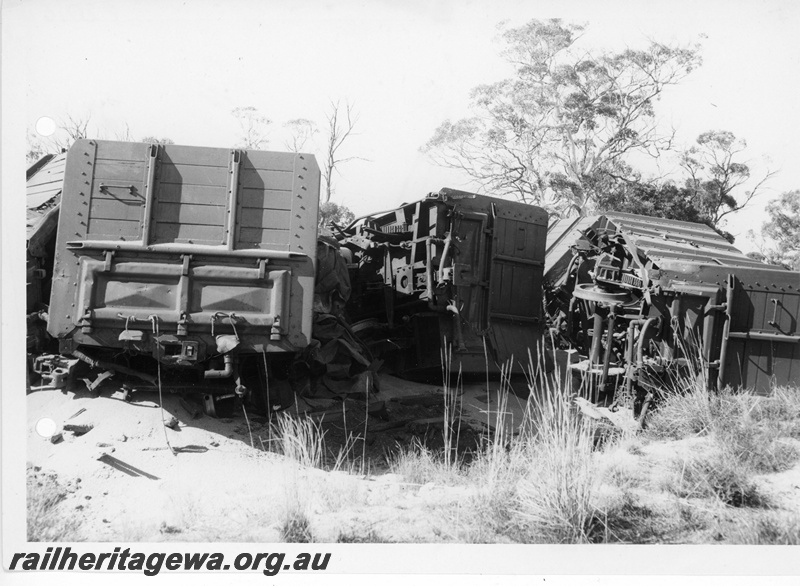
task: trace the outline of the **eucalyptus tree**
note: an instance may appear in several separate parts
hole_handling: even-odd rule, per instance
[[[230,113],[238,122],[240,129],[240,142],[237,146],[247,149],[260,149],[266,147],[268,143],[268,127],[272,124],[271,120],[261,114],[258,109],[252,106],[235,107]]]
[[[283,126],[289,134],[288,138],[284,141],[284,145],[287,150],[296,153],[304,151],[312,138],[319,132],[315,122],[311,120],[303,118],[298,118],[287,121]]]
[[[353,135],[360,117],[352,103],[347,100],[343,107],[339,101],[331,101],[326,116],[327,136],[321,171],[324,188],[324,202],[329,203],[335,191],[333,184],[334,173],[339,172],[343,164],[355,159],[365,159],[355,156],[342,156],[342,145]]]
[[[423,148],[438,164],[463,170],[492,194],[512,195],[522,201],[546,205],[555,213],[591,213],[609,183],[638,181],[627,158],[635,151],[655,156],[672,145],[672,133],[664,134],[659,130],[654,106],[666,88],[679,82],[702,62],[698,46],[682,47],[653,42],[643,49],[626,49],[616,52],[578,47],[585,26],[555,20],[533,20],[521,27],[506,29],[501,36],[504,45],[503,56],[513,67],[513,77],[475,87],[471,93],[471,116],[455,121],[444,120]]]
[[[752,189],[746,190],[742,189],[752,178],[752,169],[742,157],[747,145],[746,140],[736,137],[732,132],[725,130],[710,130],[699,135],[696,144],[684,152],[681,158],[681,165],[688,173],[687,186],[693,193],[696,204],[710,220],[714,226],[719,226],[722,219],[729,214],[741,210],[759,194],[767,181],[775,175],[774,171],[767,170],[756,182]]]
[[[776,264],[781,264],[792,269],[800,271],[800,190],[794,190],[783,193],[777,198],[769,202],[765,208],[769,219],[762,225],[761,238],[762,242],[768,241],[761,246],[761,251],[767,261]]]

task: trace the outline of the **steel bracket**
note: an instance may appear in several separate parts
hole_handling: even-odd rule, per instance
[[[104,251],[104,259],[103,272],[111,272],[112,268],[113,259],[116,251],[108,250]]]

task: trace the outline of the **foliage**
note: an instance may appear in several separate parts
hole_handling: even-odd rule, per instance
[[[163,137],[165,138],[158,138],[153,136],[142,137],[141,142],[144,142],[153,144],[166,145],[170,145],[175,144],[173,140],[169,138]]]
[[[239,124],[241,133],[239,146],[246,149],[259,149],[265,147],[268,143],[267,135],[268,127],[273,122],[261,114],[256,107],[249,106],[235,108],[230,112],[237,120]]]
[[[26,153],[26,165],[30,166],[48,153],[48,148],[35,132],[28,130],[26,137],[27,144]]]
[[[439,164],[463,170],[492,192],[502,195],[513,195],[522,201],[548,205],[557,212],[589,213],[609,183],[634,179],[625,158],[636,151],[654,155],[671,145],[671,137],[660,135],[656,128],[655,104],[666,87],[677,83],[700,64],[699,48],[671,46],[654,42],[644,49],[626,49],[619,52],[586,50],[576,44],[585,27],[553,19],[545,21],[533,20],[521,27],[506,30],[502,35],[505,46],[504,56],[515,69],[514,77],[474,88],[471,95],[473,116],[452,122],[446,119],[423,148]]]
[[[792,190],[784,193],[767,204],[766,209],[769,219],[762,227],[762,235],[769,239],[770,243],[761,249],[766,261],[775,264],[780,264],[795,270],[800,270],[800,190]]]
[[[744,196],[737,199],[736,191],[751,178],[751,168],[745,163],[737,160],[747,146],[746,140],[737,138],[731,131],[711,130],[699,135],[694,146],[683,152],[680,165],[690,174],[686,184],[703,215],[708,218],[713,226],[718,226],[723,217],[731,213],[742,209],[755,197],[766,182],[773,176],[774,172],[768,171],[751,190],[745,191]]]
[[[704,223],[710,219],[697,207],[692,190],[669,183],[657,184],[649,184],[641,182],[633,182],[603,193],[598,199],[597,208],[598,212],[611,211],[624,212],[683,221]]]
[[[319,224],[321,227],[333,224],[342,227],[349,225],[356,217],[350,209],[343,205],[328,201],[320,205],[319,216]]]
[[[296,153],[304,150],[308,142],[318,131],[316,123],[311,120],[301,118],[286,121],[283,126],[289,133],[289,139],[284,142],[285,147],[290,151]]]

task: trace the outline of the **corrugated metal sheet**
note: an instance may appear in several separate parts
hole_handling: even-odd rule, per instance
[[[30,180],[34,175],[52,159],[56,155],[48,154],[43,156],[32,165],[26,170],[26,181]]]
[[[773,386],[796,383],[800,374],[800,273],[751,259],[707,225],[614,212],[600,216],[562,220],[553,223],[548,233],[546,277],[551,288],[564,284],[573,255],[570,246],[582,249],[586,270],[577,280],[586,283],[596,278],[600,286],[623,287],[636,291],[635,302],[648,318],[660,319],[663,327],[660,332],[649,332],[649,343],[661,346],[643,349],[647,360],[656,356],[691,357],[698,348],[711,386],[745,387],[761,393],[769,393]],[[551,290],[550,307],[573,319],[571,300],[562,290]],[[627,345],[617,344],[618,356],[633,356],[632,337]],[[580,346],[582,339],[568,330],[568,343]],[[623,335],[626,327],[617,325],[614,335]],[[635,267],[642,262],[647,270],[640,273]],[[580,334],[585,336],[587,329],[584,321]],[[623,251],[616,244],[621,241],[627,250]],[[616,262],[620,270],[608,269]],[[605,340],[613,340],[609,330]],[[581,351],[588,355],[588,346]],[[638,369],[639,364],[627,364]]]
[[[711,228],[702,224],[616,212],[609,212],[603,215],[570,218],[553,221],[548,229],[545,270],[545,281],[556,286],[562,284],[568,263],[572,256],[569,249],[586,229],[605,230],[622,234],[627,242],[634,245],[650,260],[658,266],[660,261],[680,261],[731,267],[766,267],[763,263],[748,257]]]
[[[581,235],[581,233],[597,224],[602,216],[586,216],[562,219],[550,222],[547,233],[544,276],[545,282],[552,286],[562,285],[567,275],[567,268],[572,257],[571,247]]]
[[[610,212],[601,217],[601,223],[610,228],[609,223],[625,237],[626,242],[633,244],[658,266],[660,260],[678,260],[732,267],[764,267],[763,263],[749,258],[737,248],[708,226],[701,224],[615,212]]]
[[[61,192],[63,183],[66,157],[66,153],[62,153],[54,156],[26,182],[26,205],[27,209],[35,209],[41,206]]]
[[[31,237],[32,233],[41,220],[55,204],[55,200],[62,190],[65,169],[66,153],[55,155],[46,155],[51,158],[37,170],[38,162],[28,170],[33,171],[26,183],[26,222],[27,238]]]

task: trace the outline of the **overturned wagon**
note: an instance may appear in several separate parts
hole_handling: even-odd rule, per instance
[[[28,348],[31,353],[51,352],[36,359],[34,369],[57,386],[78,362],[129,375],[154,386],[163,379],[171,391],[201,391],[211,412],[219,398],[246,394],[266,409],[291,402],[292,391],[312,392],[317,379],[334,391],[359,369],[374,371],[382,361],[406,377],[441,377],[441,345],[452,348],[451,369],[482,373],[513,359],[515,367],[541,354],[543,335],[547,331],[595,401],[609,403],[630,397],[640,408],[681,371],[698,373],[708,387],[743,386],[765,391],[773,384],[796,383],[800,368],[800,274],[749,259],[707,226],[618,213],[550,222],[542,208],[446,188],[393,210],[370,214],[328,236],[318,235],[319,170],[312,155],[91,140],[80,140],[68,151],[31,167],[28,178]]]
[[[66,153],[33,170],[29,182],[29,260],[32,285],[29,315],[46,319],[47,340],[32,326],[29,351],[35,352],[50,344],[52,354],[38,357],[34,369],[57,386],[79,362],[139,379],[151,387],[163,381],[171,391],[202,391],[210,411],[220,397],[257,394],[266,407],[290,403],[292,391],[314,394],[317,384],[334,391],[361,369],[375,370],[382,362],[407,376],[441,376],[441,345],[452,345],[453,369],[482,372],[515,357],[519,363],[538,350],[544,325],[541,303],[547,216],[542,208],[446,189],[392,211],[372,214],[338,231],[336,238],[318,234],[319,171],[312,155],[87,140],[80,140]]]
[[[609,402],[621,399],[620,389],[642,407],[679,373],[698,377],[708,388],[747,387],[764,393],[774,384],[796,383],[800,376],[800,334],[797,321],[800,314],[800,273],[751,260],[709,227],[703,225],[620,213],[609,213],[605,215],[556,221],[549,228],[545,277],[547,306],[552,332],[561,347],[578,350],[570,369],[583,374],[594,400]]]
[[[482,374],[512,360],[516,367],[537,355],[545,326],[542,302],[542,281],[547,224],[547,212],[535,206],[445,188],[418,201],[359,219],[338,233],[338,241],[348,258],[352,291],[346,310],[355,330],[406,377],[441,377],[442,347],[446,346],[452,358],[451,369]]]
[[[267,387],[267,354],[291,354],[310,343],[318,212],[319,169],[312,155],[89,140],[78,140],[67,153],[62,183],[47,327],[62,354],[154,382],[151,359],[166,367],[164,377],[176,372],[170,387],[212,387],[215,380],[234,379],[237,389]],[[40,359],[40,371],[53,367]]]

